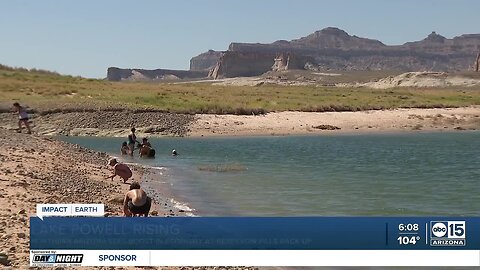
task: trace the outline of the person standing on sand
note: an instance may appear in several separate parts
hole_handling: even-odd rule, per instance
[[[148,216],[151,206],[151,198],[147,196],[147,195],[143,189],[141,189],[140,184],[134,180],[130,186],[130,190],[125,194],[123,211],[125,216],[129,217],[134,216],[140,216],[144,215],[146,217]]]
[[[113,175],[106,177],[106,179],[111,178],[112,182],[115,176],[120,176],[123,180],[124,183],[126,183],[129,178],[133,176],[132,172],[128,166],[124,164],[120,163],[114,158],[112,158],[108,163],[108,165],[113,166]]]
[[[136,131],[134,127],[131,129],[131,133],[132,134],[128,135],[128,146],[130,150],[130,155],[133,156],[134,151],[135,147],[135,143],[139,143],[136,137],[135,132]]]
[[[16,101],[13,105],[19,116],[18,126],[19,128],[17,132],[20,133],[22,132],[22,123],[24,124],[27,129],[27,134],[31,134],[31,130],[28,122],[29,120],[28,114],[24,108],[17,102]]]

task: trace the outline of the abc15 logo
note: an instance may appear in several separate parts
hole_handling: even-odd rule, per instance
[[[458,239],[465,239],[466,233],[466,226],[465,221],[430,221],[431,229],[431,238],[437,238]]]

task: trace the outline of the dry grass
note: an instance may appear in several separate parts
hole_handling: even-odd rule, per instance
[[[150,110],[178,113],[259,114],[274,111],[311,111],[315,112],[334,111],[354,111],[374,109],[389,109],[403,107],[429,108],[436,107],[454,107],[472,105],[480,105],[480,88],[422,89],[401,88],[384,90],[378,89],[324,87],[306,86],[287,86],[265,85],[255,87],[251,86],[213,86],[208,83],[169,84],[165,83],[115,82],[60,75],[44,71],[31,71],[0,67],[0,97],[4,111],[14,100],[45,112],[94,110],[98,109],[111,110],[123,109]]]

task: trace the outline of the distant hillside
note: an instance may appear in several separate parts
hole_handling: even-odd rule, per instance
[[[110,81],[149,81],[154,80],[163,81],[167,81],[183,79],[192,79],[203,78],[208,75],[208,71],[173,70],[165,69],[146,70],[144,69],[131,69],[129,68],[125,69],[114,67],[109,67],[107,71],[107,79]]]
[[[253,76],[262,74],[270,70],[274,63],[274,58],[280,54],[288,54],[293,56],[297,59],[303,59],[302,63],[296,63],[294,68],[304,68],[322,71],[335,70],[384,70],[407,71],[462,71],[472,69],[477,54],[480,48],[480,34],[469,34],[448,39],[434,32],[421,41],[409,42],[402,45],[388,46],[379,41],[350,35],[341,29],[329,27],[301,38],[289,41],[281,40],[269,44],[251,43],[231,43],[227,51],[219,52],[209,51],[191,59],[191,70],[210,70],[215,71],[215,78],[224,77]]]
[[[9,71],[27,72],[41,74],[45,74],[57,76],[63,76],[58,73],[53,71],[46,70],[33,68],[31,69],[30,69],[19,67],[13,67],[1,64],[0,65],[0,70]]]

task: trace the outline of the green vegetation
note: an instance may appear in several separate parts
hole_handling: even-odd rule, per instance
[[[387,109],[403,107],[453,107],[471,105],[480,105],[480,87],[472,88],[449,88],[415,89],[403,88],[382,90],[359,88],[340,88],[330,87],[265,85],[253,87],[249,86],[213,86],[207,83],[168,84],[164,83],[116,82],[60,75],[47,71],[16,69],[0,66],[0,99],[3,105],[8,105],[15,101],[19,101],[41,111],[96,109],[121,109],[125,108],[155,110],[182,113],[248,114],[275,111],[297,110],[302,111],[352,111],[372,109]]]

